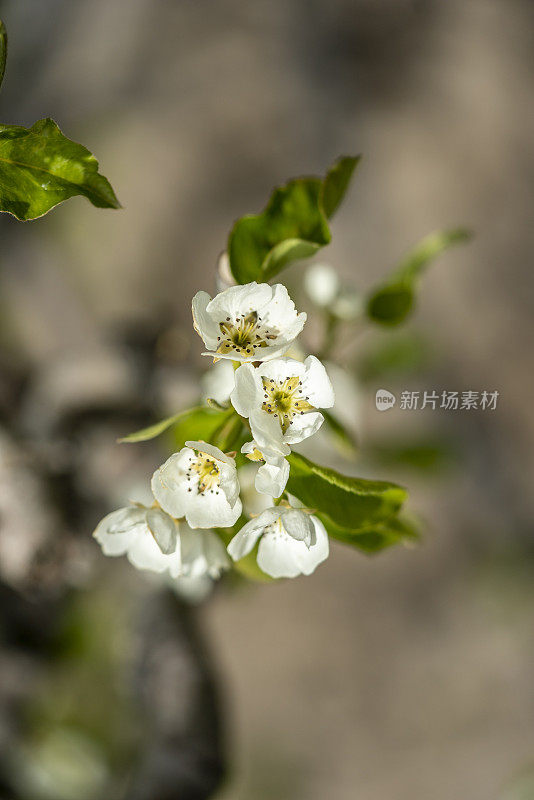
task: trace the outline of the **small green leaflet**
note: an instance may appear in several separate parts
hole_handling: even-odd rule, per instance
[[[148,441],[159,436],[182,418],[190,414],[195,409],[188,409],[171,416],[145,428],[122,437],[117,440],[120,443],[136,443]]]
[[[328,221],[337,209],[343,198],[360,157],[341,157],[332,167],[324,178],[312,177],[294,179],[284,186],[275,189],[264,211],[257,215],[248,215],[238,220],[231,231],[228,242],[228,252],[232,274],[238,283],[243,284],[253,281],[268,281],[292,261],[309,257],[332,240]]]
[[[94,206],[102,208],[120,208],[120,204],[108,180],[98,172],[98,161],[85,147],[66,138],[53,120],[48,118],[35,123],[31,128],[0,124],[0,211],[9,213],[23,221],[34,219],[45,214],[58,204],[76,195],[85,196]]]
[[[408,254],[399,267],[382,286],[372,292],[368,299],[366,311],[369,318],[375,322],[385,325],[395,325],[404,321],[413,310],[417,285],[419,279],[429,263],[452,245],[467,242],[472,236],[471,231],[461,228],[433,233],[426,237]]]
[[[408,496],[406,490],[396,484],[380,481],[373,481],[345,476],[334,470],[318,465],[301,455],[294,452],[288,457],[290,465],[290,474],[286,489],[294,495],[306,506],[317,511],[329,530],[327,520],[339,528],[353,530],[383,522],[397,513]]]
[[[173,428],[173,437],[177,446],[182,447],[186,440],[210,441],[219,431],[224,429],[233,416],[237,416],[232,408],[222,411],[203,406],[199,406],[185,410],[143,429],[121,438],[117,441],[124,443],[137,443],[147,441],[157,437],[169,429]]]

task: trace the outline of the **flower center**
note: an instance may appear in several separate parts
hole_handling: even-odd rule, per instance
[[[262,404],[262,409],[278,418],[283,432],[287,431],[295,415],[315,410],[314,406],[309,403],[308,397],[303,396],[302,383],[297,376],[292,376],[282,380],[262,377],[264,393],[264,400]]]
[[[278,331],[264,327],[261,320],[256,311],[250,311],[247,315],[243,314],[233,320],[229,317],[219,324],[221,334],[218,338],[217,352],[224,354],[233,353],[245,356],[252,356],[256,348],[263,348],[268,346],[269,340],[277,339]]]
[[[220,485],[220,470],[213,458],[201,452],[196,458],[190,457],[190,466],[186,474],[189,484],[188,491],[191,492],[195,487],[198,494],[204,495],[209,492],[218,494]]]
[[[264,535],[269,534],[277,539],[286,538],[287,534],[284,528],[282,521],[282,517],[281,516],[266,526],[263,532]]]

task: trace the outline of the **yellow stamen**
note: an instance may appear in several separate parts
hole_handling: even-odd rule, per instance
[[[263,348],[268,346],[268,340],[276,339],[278,331],[271,329],[264,329],[256,311],[252,311],[233,320],[229,317],[218,325],[221,333],[218,340],[217,352],[224,355],[231,353],[251,358],[257,348]]]
[[[280,382],[270,378],[263,377],[264,400],[261,407],[268,413],[278,417],[283,433],[287,431],[295,415],[316,410],[302,394],[301,383],[297,376],[291,376]]]

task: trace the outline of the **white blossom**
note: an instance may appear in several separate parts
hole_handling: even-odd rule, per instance
[[[255,487],[258,492],[277,498],[281,496],[285,489],[289,475],[290,468],[285,456],[289,454],[290,449],[287,445],[274,443],[274,445],[265,443],[262,447],[255,440],[242,445],[241,451],[252,461],[264,461],[263,465],[259,467],[255,479]]]
[[[304,276],[304,287],[311,300],[319,307],[327,307],[335,300],[340,290],[340,284],[338,276],[333,267],[327,264],[316,263],[310,266],[307,270]]]
[[[282,358],[261,364],[257,368],[247,363],[240,366],[235,374],[236,385],[231,395],[231,401],[237,413],[249,419],[253,437],[260,447],[269,445],[274,448],[299,442],[314,434],[325,420],[317,408],[330,408],[334,403],[334,394],[332,386],[324,367],[316,357],[309,355],[303,363],[289,358]]]
[[[350,321],[359,317],[362,313],[364,309],[364,303],[362,295],[355,291],[346,290],[338,296],[332,304],[330,308],[331,313],[341,321]]]
[[[180,523],[180,542],[182,557],[182,575],[190,579],[201,578],[207,575],[212,578],[218,578],[223,570],[229,569],[230,563],[225,546],[219,537],[212,530],[193,530],[188,525]]]
[[[233,365],[231,361],[224,359],[212,365],[204,374],[201,379],[202,396],[204,400],[213,399],[220,405],[224,406],[229,404],[231,393],[235,386],[235,373]]]
[[[159,508],[135,504],[120,509],[109,514],[99,523],[93,535],[102,548],[105,555],[112,556],[126,555],[131,564],[139,569],[144,569],[156,572],[168,572],[174,578],[181,574],[182,564],[178,522]]]
[[[187,441],[185,447],[172,455],[153,475],[151,485],[154,496],[164,511],[176,518],[184,517],[191,528],[230,527],[236,522],[241,513],[242,505],[239,496],[239,485],[234,459],[226,455],[216,447],[205,442]]]
[[[131,564],[139,569],[144,569],[159,573],[168,573],[171,579],[186,578],[218,578],[222,571],[229,568],[230,562],[223,543],[212,530],[193,530],[184,522],[174,518],[157,506],[148,507],[140,504],[133,504],[128,507],[122,508],[106,516],[97,527],[93,535],[101,546],[105,555],[112,556],[126,555]]]
[[[218,291],[222,291],[231,286],[237,285],[231,271],[229,258],[227,252],[223,251],[218,258],[216,266],[216,283]]]
[[[252,551],[259,539],[257,562],[262,571],[275,578],[295,577],[301,574],[310,575],[316,567],[328,557],[329,545],[327,533],[322,523],[315,517],[299,509],[279,506],[270,508],[244,525],[228,545],[228,551],[234,560],[238,561]]]
[[[300,333],[306,321],[306,314],[297,312],[285,286],[278,284],[273,286],[253,282],[245,285],[231,286],[212,298],[205,292],[201,291],[194,296],[192,304],[194,327],[203,340],[208,351],[202,355],[245,362],[272,359],[283,354]]]
[[[273,505],[273,496],[259,493],[255,486],[255,481],[258,469],[254,463],[250,461],[238,468],[238,472],[241,492],[240,493],[243,505],[243,515],[248,519],[259,514]]]

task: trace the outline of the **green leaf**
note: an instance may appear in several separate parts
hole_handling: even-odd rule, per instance
[[[330,219],[336,211],[342,201],[350,183],[354,171],[362,156],[355,157],[341,157],[330,169],[325,177],[323,184],[322,201],[323,210],[326,216]]]
[[[183,416],[172,428],[172,440],[176,449],[182,448],[187,440],[210,442],[224,451],[230,450],[233,445],[233,440],[235,433],[235,424],[236,418],[240,424],[241,420],[236,414],[232,407],[223,411],[217,411],[208,407],[201,406],[191,410],[188,414]]]
[[[147,441],[157,437],[170,427],[178,422],[182,416],[189,414],[194,409],[189,409],[167,418],[145,428],[132,433],[118,439],[118,443],[137,443]]]
[[[369,554],[375,553],[398,544],[415,542],[420,538],[420,534],[415,524],[411,521],[399,516],[392,517],[381,523],[353,530],[337,526],[325,515],[319,514],[319,518],[323,521],[330,536],[342,542]]]
[[[181,447],[186,440],[198,440],[209,441],[213,436],[227,421],[235,412],[231,409],[219,411],[204,406],[200,406],[185,410],[143,429],[121,438],[117,441],[124,443],[137,443],[147,441],[157,437],[170,428],[174,428],[172,436]]]
[[[239,451],[246,439],[250,438],[250,431],[244,424],[243,419],[231,408],[221,413],[221,423],[211,436],[211,442],[225,452],[236,450]],[[249,435],[244,437],[245,430]],[[206,440],[205,436],[202,440]]]
[[[5,26],[2,20],[0,20],[0,87],[4,78],[7,56],[7,48],[8,44],[7,33]]]
[[[330,242],[331,236],[328,220],[340,204],[360,157],[342,157],[333,166],[324,178],[314,177],[294,179],[284,186],[275,189],[264,211],[257,215],[247,215],[235,223],[228,240],[228,252],[232,274],[238,283],[243,284],[256,280],[261,282],[269,280],[291,261],[310,257],[319,249]]]
[[[467,229],[460,228],[447,231],[435,232],[426,237],[408,254],[399,267],[382,286],[372,292],[368,299],[366,311],[369,318],[375,322],[386,325],[395,325],[404,321],[414,308],[417,285],[419,279],[429,263],[454,244],[467,242],[471,237],[471,233]]]
[[[381,481],[372,481],[343,475],[334,470],[316,464],[294,451],[288,458],[290,465],[290,474],[286,489],[308,507],[315,510],[341,528],[356,529],[382,521],[396,514],[408,496],[406,490],[394,484]]]
[[[389,325],[395,325],[404,321],[409,315],[413,309],[415,301],[415,287],[411,284],[396,284],[379,289],[371,298],[368,303],[367,310],[367,314],[373,321]]]
[[[0,124],[0,211],[9,213],[23,221],[37,218],[45,214],[58,204],[76,195],[83,195],[94,205],[101,208],[121,208],[109,181],[98,172],[98,162],[86,148],[66,138],[52,119],[45,119],[35,123],[31,128]]]

